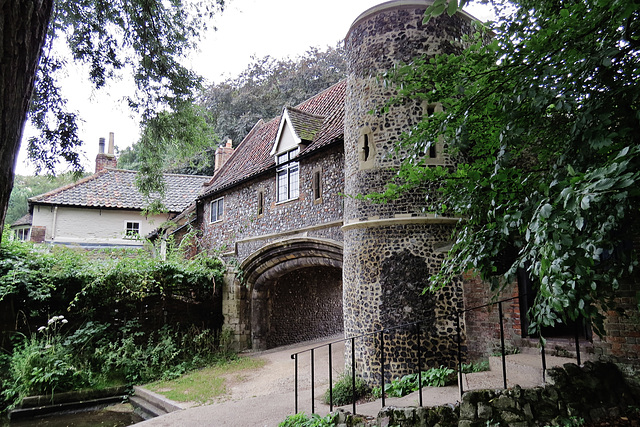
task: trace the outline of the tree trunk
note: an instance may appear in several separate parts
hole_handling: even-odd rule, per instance
[[[34,84],[37,67],[51,17],[54,0],[0,0],[0,225],[3,229],[5,215],[13,185],[15,165],[19,149],[28,107]]]

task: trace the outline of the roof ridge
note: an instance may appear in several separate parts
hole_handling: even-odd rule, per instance
[[[305,115],[310,116],[321,119],[325,119],[327,117],[325,116],[308,112],[296,107],[287,106],[285,109],[294,111]]]
[[[197,175],[189,174],[167,173],[163,173],[163,176],[182,177],[186,177],[203,178],[211,178],[211,176],[209,175]]]

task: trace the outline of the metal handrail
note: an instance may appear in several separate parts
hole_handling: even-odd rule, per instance
[[[329,355],[329,389],[330,411],[333,412],[332,351],[332,346],[339,343],[351,341],[351,367],[353,414],[356,415],[355,380],[356,363],[355,358],[355,340],[362,338],[379,335],[380,343],[381,387],[382,407],[385,407],[384,333],[400,329],[408,329],[415,326],[418,342],[418,370],[419,404],[423,407],[421,374],[422,356],[420,341],[420,325],[426,322],[432,322],[443,319],[450,319],[452,315],[441,315],[439,316],[431,316],[417,321],[365,333],[337,340],[291,354],[291,359],[295,360],[295,413],[298,413],[298,356],[305,353],[309,352],[311,356],[311,412],[315,413],[314,378],[314,351],[324,347],[328,347]],[[461,333],[460,316],[468,312],[492,306],[498,305],[501,346],[501,353],[503,385],[507,389],[506,362],[502,303],[519,299],[526,294],[501,300],[462,310],[455,310],[456,331],[458,378],[459,393],[461,398],[464,392],[463,385]],[[544,343],[541,341],[541,357],[543,373],[543,383],[545,383],[546,360]],[[580,356],[578,328],[576,327],[575,337],[577,362],[580,366]]]

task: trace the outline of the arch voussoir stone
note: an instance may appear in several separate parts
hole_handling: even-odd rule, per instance
[[[333,240],[312,238],[295,238],[275,242],[265,246],[247,258],[241,265],[249,289],[258,289],[269,281],[277,278],[290,271],[311,266],[328,266],[342,269],[342,244]]]

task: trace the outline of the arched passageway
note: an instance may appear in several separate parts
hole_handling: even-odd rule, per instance
[[[253,349],[266,349],[331,335],[343,331],[342,298],[342,245],[332,240],[306,238],[297,238],[276,242],[265,246],[249,257],[241,265],[245,278],[245,282],[251,293],[251,334]]]

